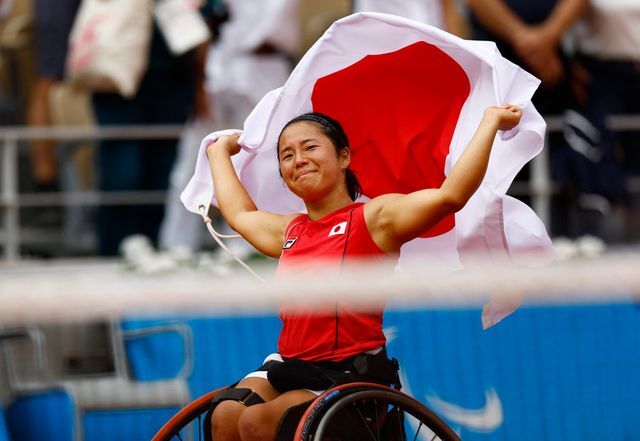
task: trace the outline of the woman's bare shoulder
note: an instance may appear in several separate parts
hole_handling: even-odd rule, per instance
[[[398,193],[388,193],[376,197],[365,203],[365,212],[376,212],[383,208],[385,204],[396,200],[405,195]]]

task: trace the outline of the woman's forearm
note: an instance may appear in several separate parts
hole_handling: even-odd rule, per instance
[[[469,144],[443,183],[440,189],[445,200],[451,201],[452,205],[458,210],[462,208],[475,192],[482,182],[486,172],[493,143],[500,125],[500,118],[487,111]]]
[[[463,29],[462,18],[460,13],[454,0],[442,0],[441,3],[444,22],[445,28],[446,31],[457,36],[465,38],[465,35],[463,35]]]
[[[207,152],[217,200],[221,211],[226,220],[233,228],[234,220],[238,214],[249,211],[254,211],[257,209],[254,203],[237,176],[231,159],[231,155],[223,141],[218,141],[207,148]],[[219,142],[221,142],[221,145],[215,145]]]
[[[551,38],[557,46],[565,32],[580,16],[584,11],[588,5],[587,0],[562,0],[557,3],[548,19],[543,24],[544,28],[550,33]]]

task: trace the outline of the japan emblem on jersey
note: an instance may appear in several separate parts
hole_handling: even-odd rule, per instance
[[[344,221],[332,227],[328,235],[328,237],[345,234],[347,226],[347,221]]]

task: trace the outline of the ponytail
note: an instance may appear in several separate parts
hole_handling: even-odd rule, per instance
[[[362,194],[362,188],[354,172],[348,167],[345,171],[345,175],[346,185],[350,198],[354,201]]]

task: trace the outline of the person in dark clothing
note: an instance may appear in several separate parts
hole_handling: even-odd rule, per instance
[[[132,98],[126,98],[116,93],[94,93],[93,102],[97,122],[102,126],[119,125],[184,124],[194,109],[198,84],[202,77],[197,48],[179,56],[172,54],[158,28],[154,25],[148,67],[137,92]],[[105,140],[101,142],[97,157],[98,189],[103,192],[167,190],[170,172],[176,156],[177,140]],[[164,210],[163,203],[142,205],[101,206],[98,210],[96,223],[98,254],[105,256],[117,255],[121,241],[129,235],[142,234],[156,242]]]

